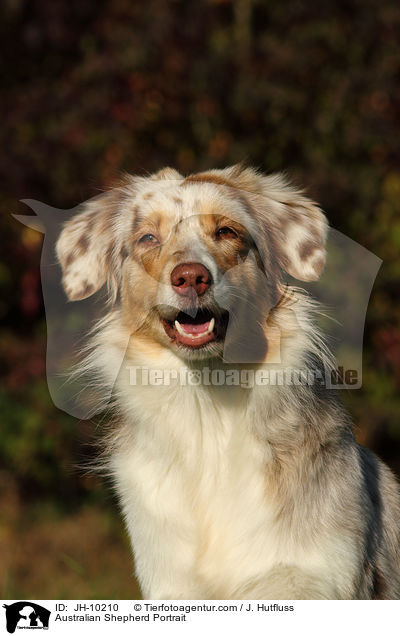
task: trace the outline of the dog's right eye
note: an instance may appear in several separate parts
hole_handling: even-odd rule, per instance
[[[142,244],[144,244],[155,245],[159,243],[159,241],[155,235],[151,234],[145,234],[139,239],[139,243]]]

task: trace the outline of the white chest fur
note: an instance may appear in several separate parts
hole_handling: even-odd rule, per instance
[[[148,386],[128,386],[126,373],[120,376],[118,391],[122,396],[126,422],[120,444],[112,459],[112,466],[135,556],[137,574],[145,595],[154,598],[211,598],[244,597],[247,588],[259,580],[277,564],[298,564],[319,573],[330,566],[320,550],[315,551],[292,541],[290,532],[284,533],[275,521],[276,506],[269,492],[266,467],[271,458],[271,448],[255,434],[254,420],[260,417],[260,404],[255,405],[255,392],[238,387]]]

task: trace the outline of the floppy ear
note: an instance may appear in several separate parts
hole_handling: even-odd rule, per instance
[[[106,281],[116,276],[112,265],[118,250],[115,228],[115,219],[120,197],[119,189],[115,189],[98,196],[83,205],[84,211],[70,219],[64,226],[56,245],[56,252],[63,271],[62,283],[69,300],[81,300],[90,296],[100,289]]]
[[[220,171],[210,171],[226,179],[226,184],[243,191],[246,199],[250,203],[249,212],[256,217],[261,234],[261,241],[267,244],[272,242],[275,247],[275,256],[281,268],[295,278],[304,281],[318,280],[324,268],[326,257],[325,247],[328,225],[325,215],[315,203],[290,185],[283,175],[277,174],[265,176],[250,168],[243,168],[240,164]],[[260,237],[254,237],[258,245]]]
[[[293,277],[302,281],[313,281],[318,279],[322,273],[326,260],[326,253],[325,246],[328,227],[327,219],[316,203],[292,187],[282,175],[276,175],[261,177],[263,190],[262,196],[266,198],[266,209],[262,214],[268,216],[275,237],[277,256],[280,266]]]

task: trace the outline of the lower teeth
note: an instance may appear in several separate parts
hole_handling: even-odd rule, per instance
[[[179,323],[176,319],[174,323],[175,327],[179,334],[183,336],[193,340],[202,338],[203,337],[212,333],[214,329],[215,324],[215,320],[216,319],[212,318],[206,331],[203,332],[199,334],[194,335],[189,333],[186,333],[183,329],[180,323]]]

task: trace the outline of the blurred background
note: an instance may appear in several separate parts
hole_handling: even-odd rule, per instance
[[[45,377],[46,332],[39,269],[42,235],[16,222],[10,215],[30,213],[18,200],[31,197],[59,208],[71,208],[111,183],[120,170],[143,174],[170,164],[185,173],[211,167],[222,167],[243,160],[266,171],[284,170],[322,204],[332,225],[384,260],[375,283],[367,315],[362,390],[340,392],[357,425],[357,438],[378,453],[398,475],[400,471],[400,311],[397,298],[400,288],[400,49],[400,6],[397,0],[264,1],[260,0],[146,0],[97,0],[5,0],[2,6],[1,30],[2,54],[1,144],[0,309],[1,383],[0,478],[0,596],[4,598],[133,598],[139,595],[132,571],[128,542],[110,484],[77,468],[93,455],[94,422],[81,422],[56,409],[50,400]]]

